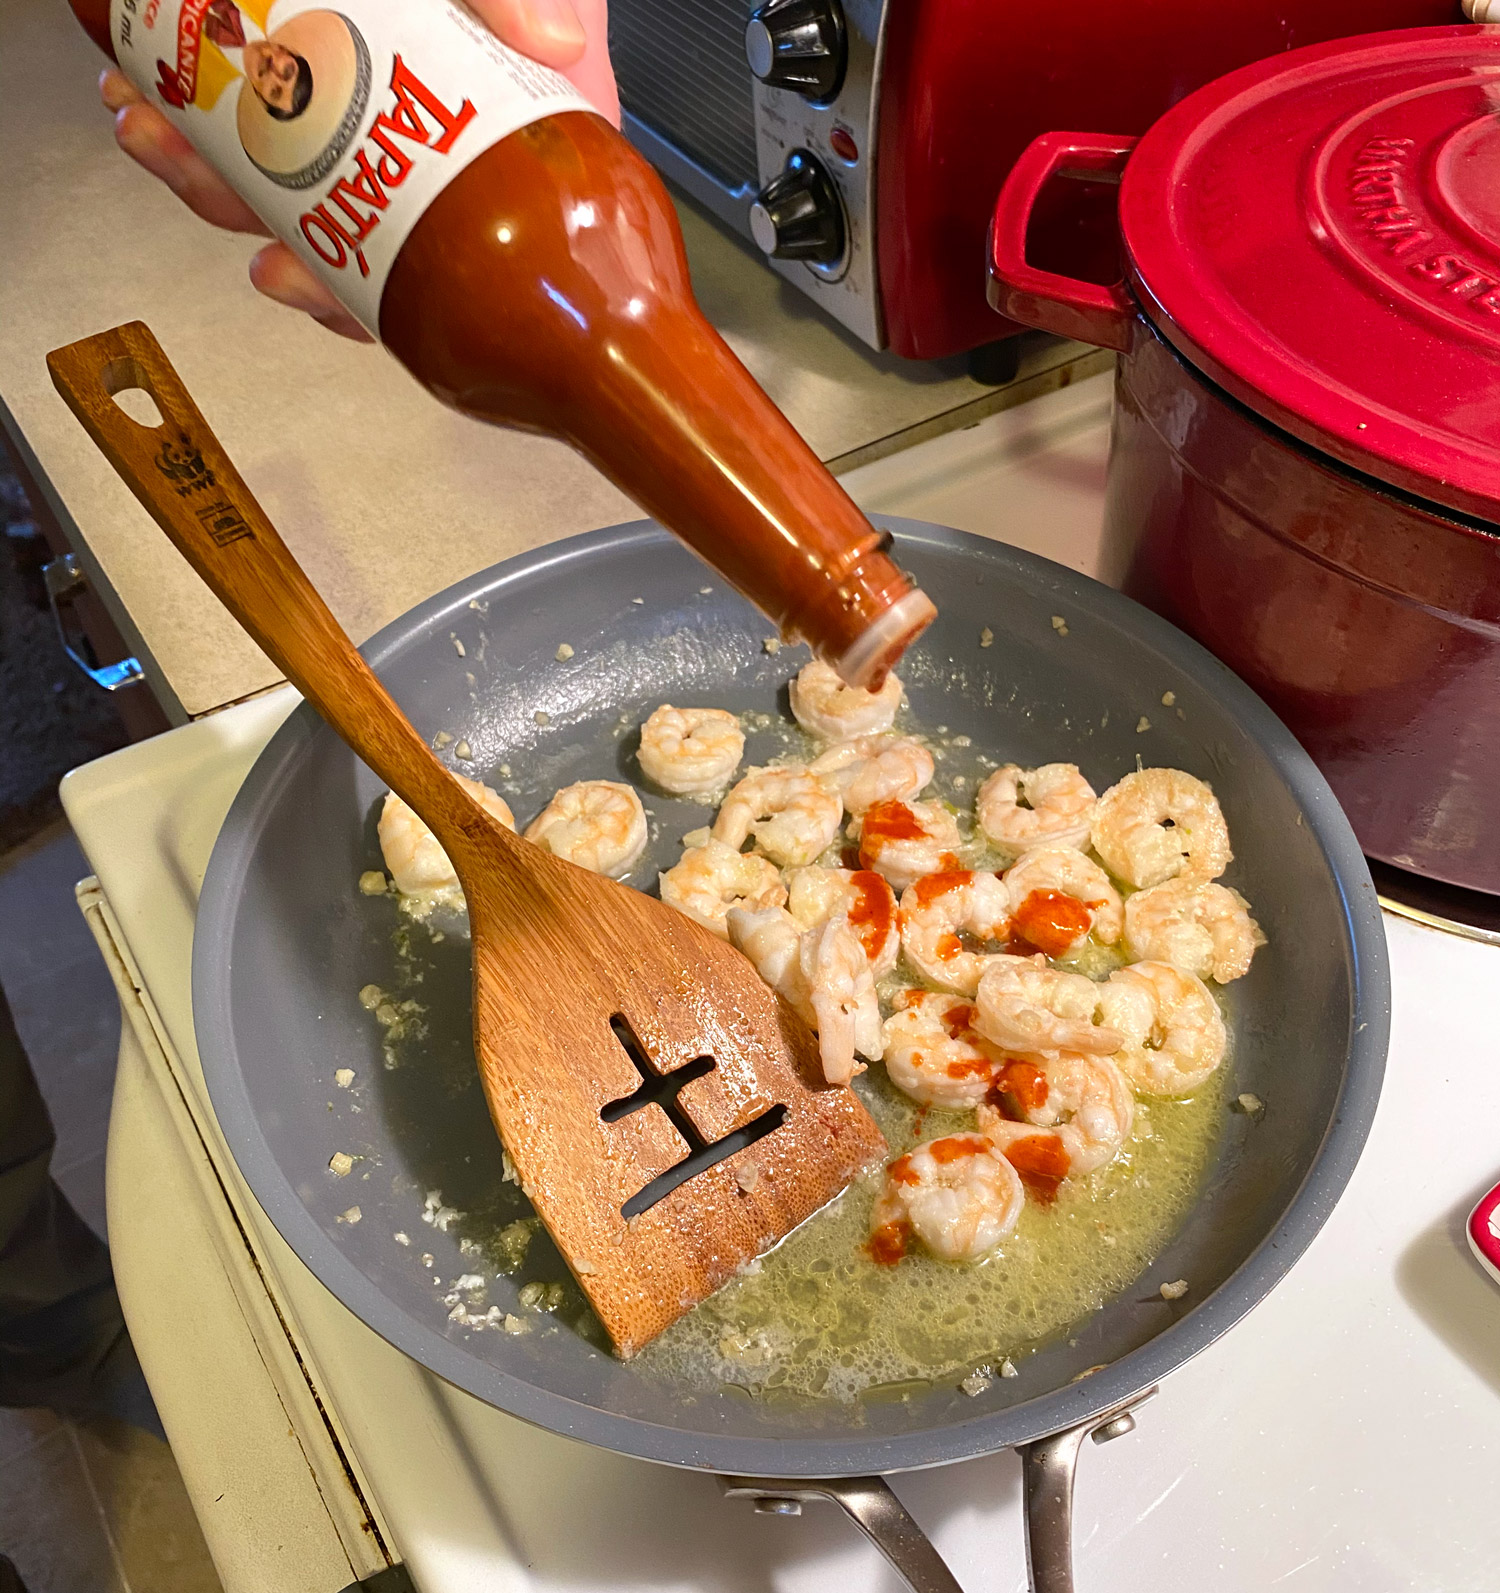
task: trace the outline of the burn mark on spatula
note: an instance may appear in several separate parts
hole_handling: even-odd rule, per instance
[[[709,1056],[700,1056],[667,1073],[658,1072],[627,1018],[617,1013],[610,1019],[610,1027],[642,1079],[641,1085],[629,1095],[607,1103],[600,1111],[601,1120],[610,1125],[652,1105],[660,1108],[689,1148],[689,1155],[654,1178],[626,1201],[620,1211],[626,1221],[650,1209],[683,1183],[732,1156],[776,1130],[786,1118],[787,1107],[776,1103],[749,1123],[715,1141],[706,1141],[681,1104],[678,1096],[687,1085],[713,1071],[716,1062]]]

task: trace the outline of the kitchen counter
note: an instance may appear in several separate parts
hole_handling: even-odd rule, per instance
[[[106,464],[53,390],[43,362],[47,350],[131,319],[149,324],[251,487],[344,626],[361,640],[425,597],[475,570],[564,535],[636,517],[634,505],[573,452],[557,442],[486,428],[441,408],[380,351],[347,342],[256,296],[244,272],[256,241],[211,230],[116,150],[94,86],[103,62],[60,0],[8,0],[0,10],[0,145],[8,166],[0,206],[6,260],[0,276],[0,418],[172,719],[190,718],[274,684],[278,673],[212,598]],[[823,459],[844,471],[1104,367],[1107,355],[1032,335],[1024,339],[1019,379],[998,389],[969,380],[961,361],[927,367],[869,353],[764,268],[742,244],[684,205],[680,207],[696,287],[706,312]]]

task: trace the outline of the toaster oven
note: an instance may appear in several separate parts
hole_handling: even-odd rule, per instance
[[[609,34],[628,136],[668,179],[763,251],[771,267],[869,346],[920,359],[940,358],[993,342],[1020,329],[991,310],[985,298],[985,234],[996,195],[1015,158],[1042,132],[1078,125],[1137,134],[1186,93],[1237,65],[1308,43],[1361,32],[1461,20],[1457,0],[1134,0],[1080,0],[1041,6],[1012,0],[611,0]],[[1039,263],[1066,264],[1071,274],[1113,280],[1108,194],[1096,184],[1063,184],[1038,219],[1031,246]]]

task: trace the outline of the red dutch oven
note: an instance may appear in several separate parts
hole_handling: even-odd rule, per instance
[[[1451,884],[1500,894],[1500,27],[1451,27],[1378,34],[1299,50],[1227,75],[1182,101],[1139,140],[1055,132],[1036,141],[1014,169],[998,201],[991,237],[990,302],[1014,320],[1121,351],[1105,525],[1105,577],[1191,633],[1249,681],[1279,713],[1325,772],[1370,856]],[[1108,288],[1035,269],[1024,258],[1028,217],[1052,177],[1117,173],[1124,280]]]

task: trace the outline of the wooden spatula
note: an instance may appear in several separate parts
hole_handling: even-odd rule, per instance
[[[467,900],[472,930],[475,1046],[490,1112],[525,1190],[623,1357],[630,1355],[831,1199],[886,1150],[880,1131],[851,1091],[822,1084],[815,1038],[732,947],[659,901],[568,864],[507,832],[474,801],[406,720],[311,586],[212,434],[148,327],[137,321],[55,351],[47,359],[55,386],[106,457],[213,592],[344,741],[425,820],[451,857]],[[164,419],[152,429],[128,417],[113,395],[144,388]]]

